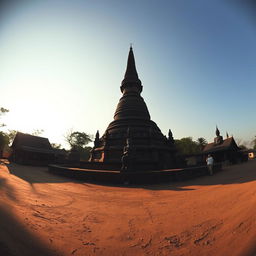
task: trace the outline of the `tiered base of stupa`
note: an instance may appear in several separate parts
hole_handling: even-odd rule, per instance
[[[92,149],[90,161],[92,162],[117,163],[124,165],[124,153],[127,147],[127,139],[129,139],[129,154],[128,165],[126,171],[149,170],[165,169],[173,166],[173,146],[167,138],[162,134],[160,130],[154,122],[150,120],[134,120],[130,119],[128,120],[116,120],[110,123],[104,135],[99,140],[98,145]]]

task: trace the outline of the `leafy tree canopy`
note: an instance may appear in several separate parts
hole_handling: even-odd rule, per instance
[[[252,142],[253,149],[256,150],[256,135]]]
[[[62,145],[61,147],[61,144],[55,143],[51,143],[52,148],[57,149],[61,149]]]
[[[5,147],[6,146],[9,144],[9,139],[8,135],[1,131],[0,132],[0,150],[3,150]]]
[[[187,155],[200,153],[200,149],[197,142],[193,141],[192,137],[186,137],[179,140],[175,140],[175,144],[177,149],[177,153],[180,155]]]
[[[6,113],[10,111],[9,110],[2,107],[0,109],[0,116],[1,116]],[[0,128],[1,127],[5,126],[5,124],[0,124]]]
[[[248,148],[244,145],[242,144],[238,146],[240,147],[239,148],[242,150],[246,150]]]
[[[87,147],[86,145],[90,142],[92,142],[92,136],[87,134],[83,132],[73,131],[71,130],[66,134],[65,139],[68,143],[70,145],[71,149],[74,149],[79,152],[80,158],[82,160],[88,160],[89,158],[91,147]]]
[[[207,142],[205,138],[201,137],[199,137],[196,142],[199,147],[200,150],[202,151],[207,144]]]
[[[5,133],[1,131],[0,132],[0,150],[3,150],[5,147],[6,146],[9,144],[9,138],[6,133]],[[0,109],[0,117],[4,114],[8,112],[9,112],[9,110],[2,107]],[[0,126],[1,127],[5,126],[6,125],[1,123]]]
[[[34,129],[34,130],[31,134],[31,135],[38,136],[43,134],[44,132],[44,130],[42,129]]]
[[[3,113],[9,112],[9,110],[2,107],[0,109],[0,115],[5,114]]]
[[[69,131],[65,137],[66,140],[72,149],[85,148],[85,147],[88,143],[92,141],[92,136],[85,133],[86,132],[82,132],[74,131],[76,132],[70,131]]]
[[[7,130],[9,131],[5,134],[8,136],[9,140],[9,145],[11,145],[18,131],[16,130]]]

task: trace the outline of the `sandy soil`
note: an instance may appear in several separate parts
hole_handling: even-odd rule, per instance
[[[47,168],[22,166],[13,164],[0,165],[0,255],[26,256],[33,255],[56,256],[77,255],[108,255],[112,256],[131,255],[169,255],[173,256],[200,255],[214,256],[229,255],[235,256],[256,255],[256,161],[252,161],[240,165],[229,167],[211,177],[207,176],[184,182],[142,186],[106,186],[81,182],[53,175],[47,172]]]

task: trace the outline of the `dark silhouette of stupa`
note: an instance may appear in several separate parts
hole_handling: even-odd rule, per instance
[[[91,162],[116,163],[122,164],[122,171],[153,170],[168,168],[172,167],[174,160],[174,142],[171,131],[169,130],[168,138],[162,134],[156,123],[151,120],[149,112],[143,98],[140,95],[143,88],[137,74],[132,46],[130,48],[126,72],[120,88],[123,95],[118,104],[114,116],[114,121],[111,122],[107,128],[103,136],[100,138],[98,130],[97,131],[90,159]]]

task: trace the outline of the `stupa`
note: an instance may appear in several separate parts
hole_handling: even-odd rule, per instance
[[[89,162],[115,163],[120,164],[122,171],[158,170],[172,167],[174,162],[174,142],[171,130],[169,130],[168,138],[162,134],[156,123],[152,121],[147,107],[141,94],[143,88],[137,73],[133,51],[132,47],[130,47],[125,75],[120,88],[123,95],[119,101],[114,116],[114,120],[110,123],[102,137],[101,138],[98,131],[97,131]]]

